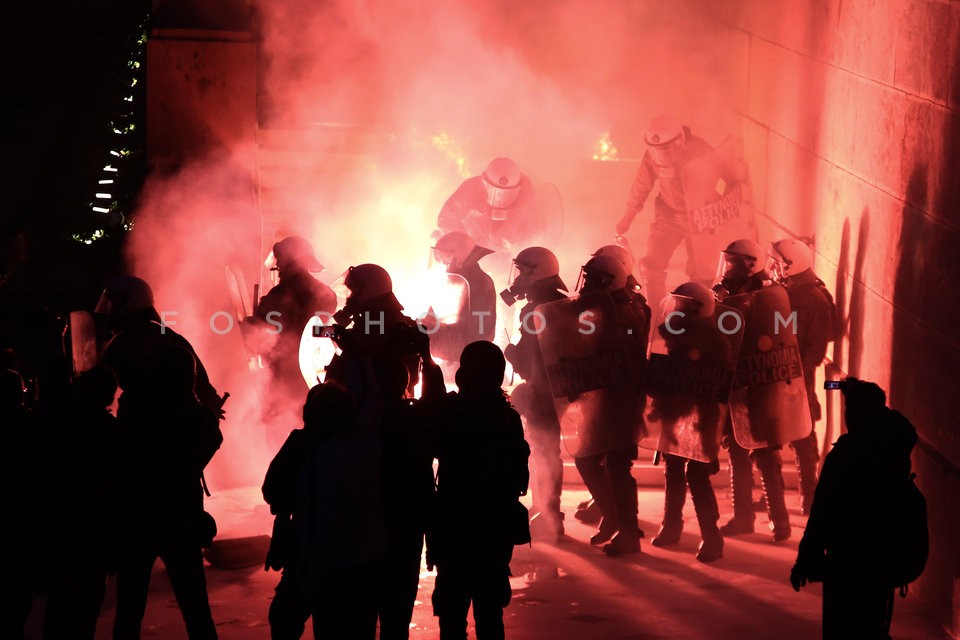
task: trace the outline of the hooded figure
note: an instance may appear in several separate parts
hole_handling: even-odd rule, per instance
[[[510,562],[514,545],[529,541],[526,511],[517,499],[527,490],[529,448],[524,438],[521,420],[501,388],[505,366],[503,354],[497,346],[488,342],[474,342],[464,348],[456,376],[459,392],[450,394],[442,411],[435,452],[438,461],[436,513],[431,533],[428,537],[428,565],[436,565],[437,577],[433,597],[434,614],[439,618],[441,637],[465,638],[468,610],[472,602],[478,639],[504,638],[503,611],[511,599]]]
[[[804,535],[800,543],[791,581],[796,591],[808,581],[823,581],[823,636],[825,640],[845,638],[888,639],[896,581],[891,579],[891,571],[898,555],[913,552],[908,541],[894,533],[925,525],[925,521],[904,523],[903,518],[911,516],[899,509],[903,487],[912,487],[910,454],[917,441],[916,429],[902,414],[886,407],[885,392],[874,383],[848,378],[840,384],[846,400],[845,419],[848,431],[838,439],[825,459]],[[881,514],[887,514],[886,521],[878,520]],[[873,522],[880,522],[879,526],[868,526]]]

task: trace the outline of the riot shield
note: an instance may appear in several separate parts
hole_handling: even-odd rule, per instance
[[[752,208],[749,202],[749,185],[746,181],[746,171],[733,165],[742,164],[742,159],[737,158],[731,147],[736,147],[735,140],[731,137],[713,152],[704,154],[686,163],[681,173],[690,232],[689,239],[688,271],[692,279],[708,281],[714,277],[716,266],[716,257],[733,240],[740,238],[755,238],[756,232]]]
[[[428,314],[432,319],[424,318],[430,338],[431,353],[439,359],[449,362],[457,362],[464,347],[471,342],[478,339],[475,332],[476,320],[472,314],[469,284],[464,277],[458,274],[445,273],[443,280],[436,286],[431,287],[430,296],[431,305]],[[483,321],[487,323],[495,322],[494,318],[486,317]]]
[[[98,360],[98,353],[97,332],[94,320],[91,314],[85,311],[72,311],[69,316],[70,340],[73,371],[73,375],[78,375],[90,369]]]
[[[564,219],[564,210],[562,197],[556,185],[552,183],[543,183],[536,186],[535,192],[536,210],[538,217],[538,222],[534,236],[531,240],[531,244],[549,247],[554,247],[558,245],[562,235]]]
[[[323,330],[327,327],[319,316],[314,315],[308,320],[301,334],[298,360],[301,373],[308,387],[312,388],[324,380],[327,366],[337,351],[337,347],[329,337],[323,336]]]
[[[226,281],[232,305],[233,305],[235,318],[239,322],[243,321],[252,314],[252,306],[245,292],[245,286],[242,271],[238,265],[229,265],[224,268]]]
[[[645,399],[640,391],[646,339],[637,340],[618,320],[614,301],[608,293],[591,293],[542,305],[536,308],[543,318],[538,338],[566,448],[575,458],[612,451],[636,444],[638,437],[643,430],[642,411]]]
[[[717,318],[722,317],[731,329],[737,324],[733,316],[739,317],[739,311],[718,304],[715,315],[671,333],[669,329],[666,341],[656,341],[650,355],[646,376],[646,389],[651,401],[646,416],[646,423],[651,432],[658,431],[657,451],[703,462],[713,462],[719,453],[724,424],[728,413],[728,403],[743,331],[728,333],[719,329]]]
[[[794,324],[790,324],[791,310],[786,291],[781,285],[771,284],[755,292],[727,297],[724,302],[738,309],[744,316],[744,335],[730,399],[730,411],[734,435],[738,443],[747,450],[793,442],[809,435],[813,427]]]

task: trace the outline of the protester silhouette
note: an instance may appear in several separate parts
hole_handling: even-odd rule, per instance
[[[436,448],[438,463],[436,513],[428,540],[428,564],[436,566],[437,575],[433,598],[434,613],[439,619],[441,640],[461,640],[466,638],[467,613],[472,602],[477,638],[481,640],[504,638],[503,609],[511,600],[510,569],[513,545],[530,541],[526,510],[517,499],[526,492],[529,476],[527,465],[530,449],[523,436],[521,420],[501,388],[505,366],[503,354],[495,344],[477,341],[464,348],[456,376],[459,392],[449,395],[441,419]]]
[[[121,504],[123,522],[118,525],[121,538],[118,561],[117,602],[114,636],[117,640],[140,637],[140,628],[145,611],[152,568],[157,557],[163,561],[191,640],[217,638],[207,595],[202,548],[211,545],[216,525],[203,509],[202,471],[219,445],[219,413],[201,405],[195,393],[196,361],[190,351],[173,344],[159,344],[136,377],[144,382],[143,386],[125,390],[120,400],[118,459],[118,478],[122,479]]]
[[[893,571],[899,555],[913,552],[906,540],[898,539],[890,532],[903,531],[903,524],[926,526],[925,522],[903,523],[896,506],[901,487],[912,485],[910,473],[910,453],[917,440],[916,430],[903,415],[885,407],[885,392],[874,383],[849,378],[840,383],[846,401],[845,418],[848,432],[839,438],[825,459],[806,528],[790,578],[796,591],[809,581],[823,581],[823,639],[856,638],[866,640],[888,639],[895,588],[900,585]]]
[[[47,592],[44,628],[44,640],[94,640],[96,623],[105,594],[108,571],[115,568],[116,539],[118,508],[114,488],[117,478],[117,453],[118,429],[115,417],[109,412],[118,388],[114,373],[106,366],[96,365],[73,380],[69,402],[50,425],[51,433],[49,472],[44,480],[49,488],[44,492],[49,509],[43,532],[48,550]],[[63,522],[84,524],[63,535]]]
[[[433,459],[430,443],[434,416],[445,393],[442,371],[431,359],[429,338],[424,332],[418,340],[422,363],[422,398],[415,400],[404,397],[408,382],[408,372],[402,360],[386,356],[374,362],[374,368],[383,398],[384,406],[381,434],[383,447],[382,476],[384,515],[387,536],[379,603],[380,640],[404,640],[409,637],[410,624],[417,595],[424,540],[435,496],[434,491]]]
[[[33,452],[32,440],[33,418],[25,404],[25,384],[19,372],[4,368],[0,373],[0,471],[7,499],[5,523],[0,529],[0,544],[7,551],[2,576],[4,596],[0,598],[0,637],[18,640],[24,637],[24,627],[31,610],[35,572],[32,564],[35,523],[34,479],[30,462]]]
[[[348,358],[342,373],[351,390],[331,380],[309,390],[303,409],[304,428],[293,430],[269,466],[261,491],[278,520],[267,566],[284,570],[268,614],[272,639],[301,638],[307,619],[313,618],[314,636],[347,639],[360,638],[372,640],[376,636],[377,600],[375,596],[385,544],[380,472],[381,454],[378,430],[383,407],[369,358]],[[283,544],[275,535],[282,530]]]

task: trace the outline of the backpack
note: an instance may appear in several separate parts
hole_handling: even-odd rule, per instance
[[[888,580],[891,588],[901,588],[901,595],[905,596],[907,585],[917,579],[923,573],[929,554],[929,538],[926,499],[914,482],[915,474],[910,475],[895,482],[889,495],[890,515],[891,522],[888,537],[890,544],[886,563]]]
[[[829,304],[830,312],[829,325],[828,342],[833,342],[841,339],[844,334],[844,321],[832,295],[823,281],[817,278],[816,283],[817,288],[821,291]]]

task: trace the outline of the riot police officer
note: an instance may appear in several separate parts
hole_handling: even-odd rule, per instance
[[[739,209],[742,198],[739,187],[747,178],[745,164],[737,159],[725,159],[705,140],[691,133],[690,129],[671,116],[661,115],[652,120],[645,135],[647,148],[630,190],[624,212],[616,225],[616,235],[625,235],[654,188],[660,186],[654,205],[655,212],[647,243],[647,252],[640,262],[648,294],[651,300],[661,300],[666,294],[666,272],[670,259],[681,242],[685,245],[688,257],[687,272],[694,279],[708,280],[713,274],[697,266],[709,255],[710,261],[720,247],[715,245],[717,238],[726,235],[716,233],[720,228],[744,219]],[[711,209],[708,222],[691,227],[691,215],[713,198],[721,198],[724,208],[715,207],[716,215]]]
[[[675,418],[682,416],[697,420],[697,429],[684,431],[679,429],[672,431],[670,437],[676,439],[685,436],[700,440],[675,449],[707,452],[708,462],[671,453],[664,453],[665,469],[665,494],[663,523],[652,544],[658,547],[668,547],[678,543],[683,529],[683,508],[688,484],[700,528],[702,540],[696,557],[702,562],[711,562],[723,557],[723,538],[718,527],[719,508],[710,477],[719,472],[719,462],[716,453],[719,443],[713,436],[719,436],[719,428],[725,412],[725,407],[709,398],[695,398],[689,394],[672,392],[650,381],[651,414],[668,426],[678,422]],[[716,304],[711,290],[697,282],[687,282],[677,287],[665,301],[671,310],[664,314],[665,322],[658,326],[658,332],[664,339],[668,358],[687,364],[728,369],[735,363],[729,340],[719,330],[716,314]]]
[[[380,265],[368,263],[350,267],[345,275],[344,284],[351,291],[343,307],[334,314],[334,322],[348,329],[346,333],[355,344],[355,348],[335,357],[327,367],[327,378],[346,384],[347,369],[345,360],[349,358],[370,357],[376,370],[381,359],[395,359],[403,362],[409,374],[408,395],[412,397],[414,388],[419,379],[421,331],[414,320],[403,314],[403,307],[393,293],[392,280],[387,271]]]
[[[541,540],[555,542],[564,534],[563,517],[560,507],[563,468],[560,453],[560,425],[556,413],[546,371],[539,348],[536,310],[539,305],[564,299],[566,287],[559,275],[559,261],[549,249],[535,246],[521,250],[513,260],[517,273],[509,288],[501,293],[501,297],[510,305],[523,298],[527,303],[521,310],[521,337],[519,341],[506,347],[504,354],[516,373],[526,382],[514,389],[513,400],[521,414],[525,417],[533,463],[531,483],[534,515],[531,521],[531,534]]]
[[[263,416],[270,429],[271,439],[281,442],[301,405],[308,387],[299,367],[299,352],[302,333],[307,322],[317,313],[332,314],[336,309],[336,296],[332,289],[312,275],[325,269],[317,260],[310,242],[301,236],[289,236],[274,244],[268,263],[271,269],[278,272],[279,281],[259,302],[253,316],[247,319],[241,326],[248,348],[261,353],[271,374]]]
[[[831,294],[812,269],[812,257],[810,249],[805,243],[793,238],[786,238],[773,243],[770,253],[769,271],[774,278],[785,286],[793,311],[796,315],[795,326],[811,413],[814,423],[821,418],[821,409],[815,390],[816,371],[825,357],[828,343],[837,338],[838,313]],[[817,483],[817,467],[819,460],[817,435],[813,430],[809,436],[791,444],[795,451],[802,498],[802,513],[808,516]]]
[[[787,540],[792,534],[785,499],[779,445],[796,439],[791,434],[809,435],[809,412],[804,415],[807,400],[794,335],[776,325],[790,316],[789,300],[783,286],[772,282],[764,270],[763,249],[751,239],[733,241],[723,252],[718,274],[720,281],[713,289],[719,300],[738,309],[744,316],[742,348],[731,400],[731,413],[729,447],[734,516],[722,529],[724,535],[753,533],[755,520],[752,502],[752,458],[760,472],[771,526],[775,541]],[[774,366],[763,368],[764,354],[783,356]],[[798,392],[803,394],[803,408],[790,403],[797,399]],[[750,451],[739,440],[750,440]]]
[[[434,253],[438,260],[445,265],[448,273],[462,277],[468,288],[470,317],[461,319],[456,325],[439,325],[431,338],[434,352],[446,361],[456,361],[466,345],[478,340],[493,341],[495,335],[497,298],[493,278],[479,265],[479,260],[492,253],[491,249],[479,245],[463,231],[451,231],[439,238],[433,248]]]
[[[520,169],[516,162],[506,157],[493,158],[481,175],[466,179],[444,204],[438,216],[437,225],[442,232],[459,231],[465,232],[476,241],[499,252],[508,252],[519,243],[530,241],[538,230],[540,216],[532,182]]]
[[[579,290],[580,295],[602,292],[609,293],[614,302],[616,326],[607,327],[611,337],[625,347],[631,362],[638,371],[636,397],[627,399],[634,403],[635,419],[619,424],[610,423],[605,426],[615,432],[598,439],[604,442],[603,451],[574,457],[576,466],[603,515],[599,532],[591,538],[592,545],[611,541],[602,548],[607,555],[621,555],[640,551],[640,539],[643,535],[637,523],[637,486],[631,471],[632,461],[637,458],[637,440],[642,428],[642,410],[645,399],[642,381],[650,319],[650,310],[643,296],[628,286],[628,272],[622,261],[609,254],[596,253],[582,268],[582,285]]]
[[[612,244],[603,246],[593,253],[590,257],[607,256],[612,257],[620,263],[627,274],[625,290],[646,304],[646,300],[641,293],[641,286],[634,273],[635,261],[631,252],[626,248],[618,244]],[[575,518],[586,524],[596,524],[601,522],[602,514],[595,500],[591,499],[580,503],[574,515]]]

